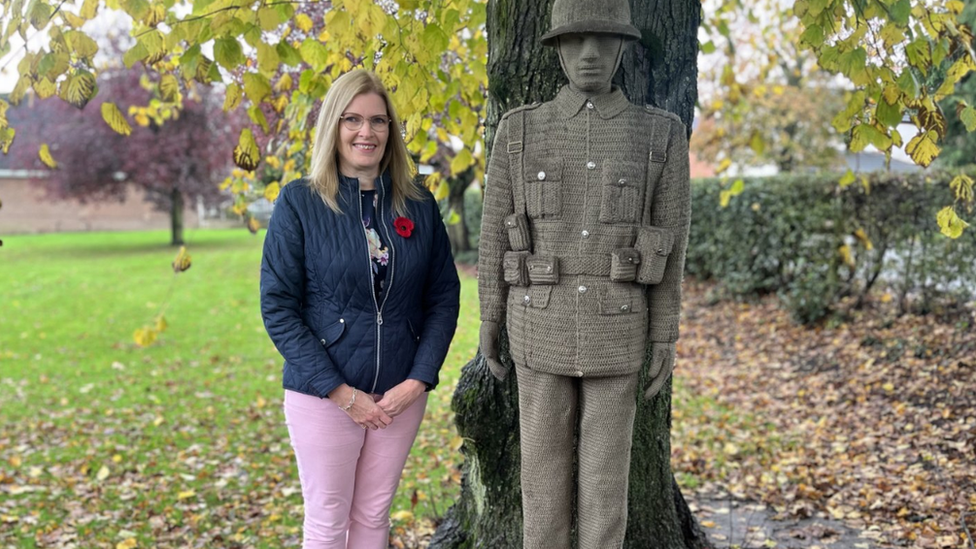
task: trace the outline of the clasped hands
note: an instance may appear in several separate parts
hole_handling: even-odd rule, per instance
[[[373,395],[355,389],[355,402],[344,412],[356,423],[364,429],[376,430],[385,428],[393,422],[394,418],[403,412],[423,394],[426,389],[424,382],[412,379],[407,379],[384,393],[379,399],[374,399]],[[345,383],[329,393],[328,398],[341,408],[345,407],[352,401],[354,389]]]
[[[651,399],[658,393],[672,373],[675,361],[675,343],[655,342],[652,345],[652,359],[649,367],[648,380],[644,393],[645,399]],[[490,371],[498,381],[503,381],[507,377],[508,369],[500,362],[498,347],[499,323],[491,321],[482,321],[479,336],[481,350]]]

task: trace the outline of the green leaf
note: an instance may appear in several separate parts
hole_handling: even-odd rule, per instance
[[[150,8],[150,4],[145,0],[119,0],[119,4],[125,12],[131,16],[134,20],[139,21],[143,20],[148,15]]]
[[[255,73],[244,73],[243,78],[245,95],[255,104],[260,103],[264,98],[269,96],[272,90],[270,82],[265,76]]]
[[[38,30],[42,30],[48,23],[53,12],[52,7],[44,2],[35,0],[31,6],[28,18],[32,27]]]
[[[960,111],[959,117],[965,126],[967,132],[971,132],[976,131],[976,109],[972,106],[968,106]]]
[[[453,158],[450,164],[451,175],[458,175],[474,163],[474,160],[470,152],[466,147]]]
[[[898,79],[897,82],[899,89],[906,95],[908,99],[914,99],[918,97],[919,89],[919,85],[910,67],[906,67]]]
[[[256,141],[251,130],[245,127],[241,132],[238,145],[234,148],[233,155],[235,163],[242,169],[246,171],[251,171],[257,168],[260,162],[260,157]]]
[[[40,99],[46,99],[54,95],[57,90],[56,86],[53,81],[45,77],[41,77],[33,82],[32,87]]]
[[[233,84],[228,85],[225,92],[225,97],[223,105],[223,111],[230,111],[235,109],[240,105],[242,98],[241,88],[237,84]]]
[[[17,131],[13,128],[8,127],[0,129],[0,151],[5,155],[9,153],[9,149],[14,140]]]
[[[328,64],[329,55],[327,50],[324,45],[319,42],[314,38],[308,38],[301,43],[300,49],[301,57],[316,71],[321,71],[325,69]]]
[[[893,105],[889,104],[886,100],[883,100],[878,102],[876,110],[876,116],[879,122],[892,129],[902,122],[902,108],[901,104],[897,102]]]
[[[63,100],[80,109],[83,109],[95,94],[96,82],[94,75],[84,70],[79,69],[75,74],[70,76],[60,84],[60,96]]]
[[[260,28],[264,31],[272,31],[276,29],[282,21],[279,17],[279,12],[273,7],[262,7],[257,12]]]
[[[955,239],[959,238],[962,234],[964,230],[970,225],[958,216],[955,210],[952,206],[947,206],[937,213],[937,220],[941,233],[950,238]]]
[[[256,125],[260,126],[265,133],[269,133],[269,125],[262,109],[259,104],[255,104],[246,110],[249,117]]]
[[[214,58],[219,65],[230,71],[236,70],[241,65],[245,64],[246,60],[240,44],[236,39],[230,38],[219,38],[215,40],[214,49]]]
[[[280,63],[280,58],[275,47],[266,44],[262,42],[257,45],[257,53],[258,69],[263,75],[271,77],[277,70]]]
[[[281,40],[275,47],[281,61],[283,63],[289,66],[295,67],[301,64],[302,58],[298,51],[284,40]]]
[[[93,19],[97,14],[99,6],[99,0],[84,0],[84,1],[78,15],[87,20]]]
[[[713,41],[709,41],[704,43],[700,43],[700,47],[701,53],[708,54],[714,53],[716,51],[716,47]]]
[[[166,102],[173,102],[178,98],[179,92],[179,83],[176,77],[171,74],[164,74],[161,78],[159,86],[161,99]]]
[[[82,31],[73,30],[64,33],[64,38],[72,53],[79,57],[89,59],[95,55],[99,49],[96,42]]]
[[[119,108],[114,103],[106,102],[101,104],[101,112],[103,120],[115,131],[120,134],[126,136],[130,135],[132,130]]]
[[[441,52],[446,51],[449,42],[449,38],[445,32],[436,24],[430,23],[425,28],[421,40],[427,50],[431,52]]]
[[[42,76],[45,76],[51,80],[54,81],[68,70],[69,66],[69,54],[65,52],[49,52],[42,57],[37,69],[37,73]]]
[[[890,12],[892,20],[899,25],[904,26],[908,24],[909,19],[911,12],[911,5],[910,0],[897,0],[894,5],[890,8]]]
[[[754,132],[750,140],[750,148],[758,155],[763,155],[765,150],[765,142],[762,136],[759,132]]]
[[[801,44],[806,44],[812,47],[816,48],[822,45],[824,40],[824,35],[822,27],[819,25],[814,24],[807,27],[805,31],[801,34],[800,39]]]
[[[814,17],[818,15],[825,10],[830,3],[830,0],[809,0],[808,4],[808,9],[807,14]]]
[[[841,187],[845,187],[848,186],[856,181],[856,177],[852,170],[849,168],[846,172],[838,182]]]

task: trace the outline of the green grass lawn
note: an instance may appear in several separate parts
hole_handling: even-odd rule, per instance
[[[280,357],[265,334],[259,312],[258,279],[263,232],[256,237],[242,230],[188,232],[187,241],[194,266],[175,278],[169,264],[175,255],[165,232],[68,234],[4,237],[0,261],[0,547],[76,546],[81,547],[274,547],[299,545],[301,513],[299,482],[281,411]],[[444,512],[458,492],[460,455],[448,405],[462,365],[476,354],[478,321],[475,279],[462,275],[462,311],[458,331],[406,469],[393,511],[397,523],[413,528]],[[136,347],[132,335],[138,327],[151,323],[163,305],[169,327],[150,348]]]

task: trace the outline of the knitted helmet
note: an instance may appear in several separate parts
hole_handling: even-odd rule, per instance
[[[540,42],[545,46],[555,46],[560,35],[574,33],[594,33],[618,35],[625,40],[636,40],[641,38],[641,32],[632,24],[630,7],[628,0],[555,0],[551,14],[551,30],[540,38]]]

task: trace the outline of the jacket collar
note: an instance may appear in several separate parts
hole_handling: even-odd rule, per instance
[[[388,170],[375,179],[375,187],[381,191],[381,195],[385,196],[389,194],[392,188],[392,180]],[[340,189],[345,189],[347,188],[354,191],[358,191],[359,187],[359,180],[356,178],[346,176],[339,171]]]
[[[558,112],[561,117],[568,119],[578,114],[588,101],[592,102],[598,115],[604,119],[614,118],[631,105],[618,86],[613,88],[609,93],[589,97],[573,90],[567,85],[562,88],[554,100]]]

